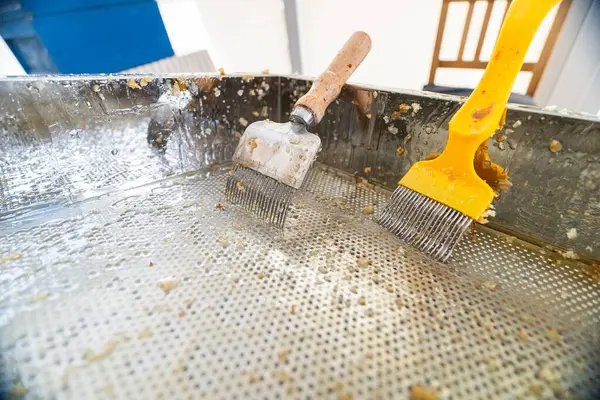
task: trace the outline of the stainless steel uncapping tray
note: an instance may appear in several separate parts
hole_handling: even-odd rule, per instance
[[[16,77],[0,80],[0,381],[3,395],[51,398],[408,398],[416,385],[442,398],[594,398],[600,394],[600,273],[598,261],[600,123],[586,116],[510,107],[507,124],[489,143],[493,160],[508,167],[514,186],[496,202],[497,215],[488,228],[479,226],[461,243],[449,265],[440,264],[418,253],[378,226],[365,211],[380,211],[398,180],[413,162],[444,147],[448,121],[462,100],[432,94],[347,86],[318,129],[325,146],[303,190],[294,197],[286,229],[279,233],[223,198],[229,159],[246,124],[259,119],[285,120],[295,100],[307,90],[310,82],[297,77],[261,76],[159,76],[142,80],[142,76]],[[396,120],[391,117],[401,103],[412,108]],[[561,141],[561,152],[549,151],[550,140]]]

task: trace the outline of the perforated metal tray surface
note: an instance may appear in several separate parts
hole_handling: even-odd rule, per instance
[[[3,393],[34,398],[391,398],[409,398],[413,385],[421,385],[443,399],[486,398],[593,398],[599,394],[600,378],[598,327],[600,323],[600,282],[589,267],[483,228],[465,238],[448,265],[437,263],[405,245],[362,212],[371,205],[377,214],[390,195],[316,164],[304,189],[295,195],[285,231],[280,233],[223,199],[227,168],[179,175],[135,188],[113,192],[4,223],[0,240],[1,371]]]

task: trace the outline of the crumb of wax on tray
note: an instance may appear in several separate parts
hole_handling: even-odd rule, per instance
[[[285,349],[282,349],[278,354],[278,359],[283,363],[288,363],[289,361],[288,357],[289,353],[289,350]]]
[[[128,87],[129,87],[133,89],[141,89],[141,86],[136,82],[135,78],[129,78],[127,82]]]
[[[522,328],[518,330],[518,336],[521,340],[525,341],[529,340],[529,336],[526,331]]]
[[[490,280],[487,280],[482,283],[482,287],[491,291],[495,291],[498,287],[498,284]]]
[[[49,293],[47,292],[41,292],[35,295],[34,295],[30,301],[31,304],[35,304],[40,303],[44,301],[49,297]]]
[[[368,206],[362,209],[362,213],[365,215],[372,215],[374,212],[374,207],[372,206]]]
[[[338,400],[352,400],[352,398],[351,394],[346,391],[345,391],[343,383],[339,382],[337,384],[336,382],[335,390],[338,396]]]
[[[410,400],[439,400],[439,394],[435,389],[428,387],[420,385],[413,385],[410,389]]]
[[[22,258],[22,253],[16,252],[12,252],[0,258],[0,264],[3,264],[9,261],[14,261],[18,260]]]
[[[357,265],[361,268],[365,268],[369,266],[371,263],[371,261],[365,257],[358,257],[356,261]]]
[[[143,87],[147,86],[147,85],[153,81],[153,78],[151,77],[144,77],[140,79],[140,86]]]
[[[549,147],[549,148],[552,153],[556,153],[561,151],[562,149],[562,145],[560,141],[556,140],[551,140]]]
[[[138,339],[142,339],[152,337],[153,334],[151,330],[147,327],[145,327],[138,333],[137,337]]]
[[[157,287],[159,287],[166,294],[168,294],[173,290],[178,287],[179,283],[176,279],[172,277],[168,277],[157,282]]]
[[[252,371],[251,371],[247,373],[248,381],[248,383],[252,384],[257,382],[261,379],[260,378],[257,374]]]
[[[87,363],[95,362],[103,359],[107,357],[115,351],[117,347],[118,343],[116,340],[111,340],[105,344],[103,350],[96,352],[89,349],[84,352],[84,358]]]
[[[528,391],[536,396],[543,396],[544,392],[544,390],[540,385],[533,383],[535,384],[530,384],[528,387]]]
[[[8,394],[13,397],[17,398],[21,398],[26,396],[29,391],[24,385],[24,384],[20,381],[16,383],[9,389]]]
[[[576,253],[572,250],[568,250],[563,252],[559,250],[559,254],[561,254],[563,258],[568,259],[576,260],[580,258],[579,257],[577,253]]]
[[[559,341],[563,339],[562,338],[560,334],[556,329],[552,327],[548,327],[546,330],[546,336],[550,339],[555,341]]]

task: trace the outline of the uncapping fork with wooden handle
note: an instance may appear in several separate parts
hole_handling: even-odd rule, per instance
[[[245,208],[278,227],[283,227],[293,192],[301,187],[321,147],[321,140],[317,135],[307,132],[310,128],[319,123],[323,117],[326,109],[338,96],[343,86],[371,49],[371,38],[364,32],[355,32],[343,46],[325,72],[320,75],[306,94],[297,101],[291,113],[289,123],[278,123],[270,121],[257,121],[248,126],[240,140],[233,157],[234,167],[227,180],[226,196],[230,202],[242,204]]]

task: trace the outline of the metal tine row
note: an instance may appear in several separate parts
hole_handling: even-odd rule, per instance
[[[459,222],[454,225],[454,228],[450,235],[445,236],[446,241],[444,243],[440,248],[438,252],[435,256],[441,260],[445,262],[451,255],[454,248],[459,241],[472,223],[472,219],[466,216],[461,214]]]
[[[435,234],[430,237],[429,241],[422,243],[422,250],[428,254],[438,254],[440,247],[443,247],[444,239],[449,231],[451,231],[453,226],[459,222],[462,214],[450,208],[446,207],[445,212],[441,216],[437,225],[437,230]]]
[[[422,251],[438,259],[444,254],[448,248],[447,244],[449,236],[454,229],[462,214],[445,206],[442,205],[447,212],[437,218],[437,230],[426,234],[425,237],[429,238],[430,243],[427,247],[424,242],[419,246],[417,245]]]
[[[235,179],[233,178],[234,170],[235,172],[235,167],[234,167],[227,179],[226,183],[226,187],[225,194],[228,201],[232,201],[233,193],[233,188],[235,184]]]
[[[273,179],[265,176],[253,170],[239,166],[235,166],[226,183],[226,198],[233,203],[241,204],[244,208],[264,219],[271,224],[281,228],[284,225],[291,198],[293,192],[292,188]]]
[[[396,217],[396,223],[392,226],[392,230],[397,236],[403,237],[409,227],[419,215],[421,208],[426,202],[427,198],[418,194],[417,192],[410,191],[409,195],[405,197],[403,202],[398,204],[394,213]],[[398,216],[402,216],[404,218],[398,218]]]
[[[383,211],[379,219],[379,223],[408,243],[427,254],[443,262],[449,258],[453,249],[472,222],[471,218],[436,201],[400,185],[393,193],[390,201]]]
[[[400,234],[408,243],[412,244],[414,240],[418,240],[421,234],[423,234],[422,228],[431,211],[435,204],[432,200],[424,196],[418,196],[420,198],[409,205],[412,217],[404,226]]]
[[[392,197],[390,201],[383,211],[380,218],[379,223],[391,231],[393,231],[392,228],[393,224],[397,221],[397,217],[406,199],[412,192],[406,188],[402,186],[398,186],[396,190],[393,192]]]
[[[420,219],[418,219],[412,227],[411,226],[405,235],[406,241],[412,244],[419,249],[419,244],[428,237],[435,233],[430,230],[432,226],[439,222],[440,211],[447,207],[442,204],[429,199],[426,204],[425,211],[420,214]]]
[[[289,207],[289,205],[293,190],[292,188],[284,184],[277,182],[278,187],[279,185],[278,198],[277,196],[278,201],[277,217],[276,226],[282,227],[285,221]]]

